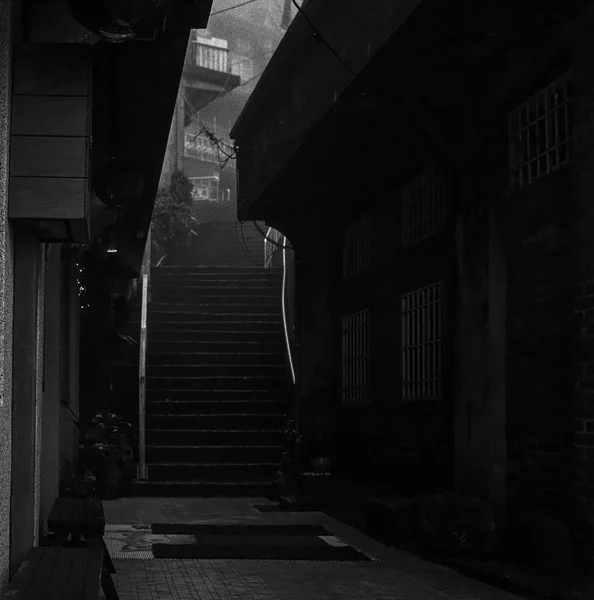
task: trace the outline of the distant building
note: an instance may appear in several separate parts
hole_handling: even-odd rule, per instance
[[[172,125],[164,173],[163,186],[174,169],[182,170],[194,185],[194,199],[196,215],[200,222],[216,220],[235,221],[236,183],[235,150],[229,135],[232,126],[273,54],[283,34],[282,17],[275,3],[263,3],[263,6],[250,5],[216,14],[210,19],[208,30],[192,30],[178,101],[176,116]],[[220,210],[214,211],[204,205],[211,202],[221,203]],[[224,10],[225,4],[221,2],[219,10]]]

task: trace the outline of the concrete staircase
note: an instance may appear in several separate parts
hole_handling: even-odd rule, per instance
[[[282,431],[289,408],[289,379],[286,373],[281,301],[282,270],[247,266],[170,266],[152,270],[152,297],[148,310],[147,389],[146,435],[148,482],[139,482],[132,487],[132,495],[170,496],[265,496],[273,492],[273,484],[281,455]],[[225,255],[225,262],[233,260],[230,253]]]
[[[264,248],[262,234],[252,222],[241,224],[229,221],[203,224],[197,227],[197,235],[193,238],[191,247],[176,252],[165,260],[165,264],[180,266],[264,266]],[[259,227],[265,232],[268,228],[262,223]]]

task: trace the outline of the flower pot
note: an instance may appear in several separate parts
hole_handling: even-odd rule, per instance
[[[105,463],[101,479],[100,495],[102,500],[117,499],[121,494],[123,487],[122,471],[119,465],[113,461],[109,461]]]

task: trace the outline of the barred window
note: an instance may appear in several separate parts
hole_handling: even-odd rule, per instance
[[[369,351],[369,310],[366,309],[342,318],[342,388],[343,404],[364,404],[368,402]]]
[[[219,177],[215,175],[214,176],[198,177],[190,177],[189,180],[192,185],[192,189],[191,194],[194,201],[206,200],[209,201],[215,201],[219,200]]]
[[[348,280],[365,271],[369,268],[370,262],[371,232],[370,221],[368,216],[351,225],[347,230],[344,237],[343,248],[343,277]]]
[[[438,282],[406,294],[401,297],[402,338],[402,391],[404,400],[440,398],[441,393],[441,382],[442,378],[441,367],[442,337],[441,319],[442,301],[442,283]]]
[[[569,75],[565,74],[512,111],[509,115],[510,177],[512,188],[523,189],[536,180],[549,174],[568,163],[570,158],[572,130],[571,116],[569,108],[570,99]]]
[[[436,174],[434,169],[426,169],[402,188],[402,243],[406,248],[431,236],[444,226],[445,218],[445,185],[441,178]]]

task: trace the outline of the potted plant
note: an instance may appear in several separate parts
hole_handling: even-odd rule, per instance
[[[81,446],[81,463],[97,478],[97,491],[100,496],[106,499],[118,497],[122,491],[124,483],[133,479],[135,470],[132,447],[130,442],[132,426],[120,416],[104,410],[92,419],[92,427],[84,434]]]

